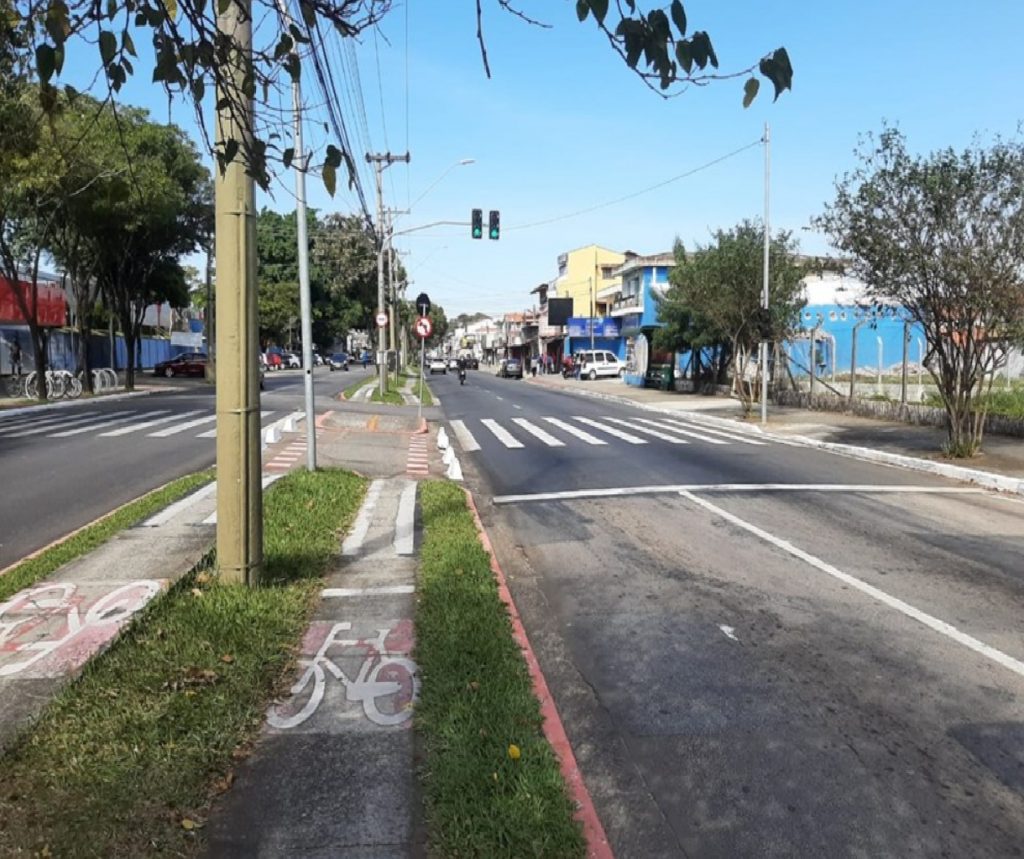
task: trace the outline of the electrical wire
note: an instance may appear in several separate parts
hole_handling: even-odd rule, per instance
[[[507,231],[522,230],[550,224],[577,217],[630,200],[659,189],[685,178],[689,177],[738,155],[752,148],[763,145],[763,141],[759,139],[692,169],[663,181],[620,197],[585,208],[554,217],[524,224],[505,227]]]

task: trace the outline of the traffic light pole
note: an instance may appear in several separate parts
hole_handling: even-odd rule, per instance
[[[769,224],[769,189],[770,167],[770,129],[766,121],[764,131],[764,230],[762,307],[766,312],[766,318],[770,305],[769,282],[770,237]],[[767,424],[768,372],[769,341],[765,338],[761,343],[760,352],[761,374],[761,424]]]
[[[366,153],[366,161],[374,165],[375,170],[377,201],[377,267],[378,301],[377,314],[385,313],[385,289],[383,264],[385,248],[385,239],[389,238],[384,221],[382,177],[384,169],[394,163],[411,161],[409,152],[399,156],[388,152],[381,154]],[[378,349],[379,391],[383,401],[387,388],[387,368],[385,344],[385,333],[378,325]]]

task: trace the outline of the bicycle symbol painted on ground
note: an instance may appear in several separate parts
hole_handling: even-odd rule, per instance
[[[0,678],[18,676],[35,678],[58,676],[75,670],[114,635],[123,624],[161,590],[162,583],[152,580],[141,580],[123,585],[101,596],[89,606],[75,583],[51,583],[24,590],[0,605]]]
[[[305,671],[290,690],[292,698],[270,709],[267,721],[276,729],[294,728],[306,722],[317,710],[325,695],[328,673],[344,686],[347,701],[361,704],[366,717],[375,724],[382,726],[397,726],[411,718],[413,704],[418,695],[420,685],[415,664],[410,658],[392,653],[386,643],[389,638],[402,638],[407,620],[392,629],[378,629],[374,639],[343,639],[338,636],[352,629],[351,622],[335,622],[313,659],[300,659],[300,665],[306,665]],[[354,678],[350,678],[333,660],[363,656]],[[333,648],[351,650],[329,658],[328,652]]]

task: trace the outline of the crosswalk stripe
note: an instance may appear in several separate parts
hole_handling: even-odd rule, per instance
[[[548,446],[555,447],[560,447],[565,446],[565,443],[551,435],[525,418],[512,418],[513,422]]]
[[[165,416],[140,422],[121,427],[117,429],[101,433],[99,437],[118,437],[183,418],[198,414],[202,411],[197,409]]]
[[[579,428],[559,419],[550,417],[542,418],[549,423],[591,445],[606,445],[607,442]]]
[[[637,436],[595,420],[581,416],[574,416],[574,420],[581,422],[632,444],[647,444],[647,441]]]
[[[197,438],[215,438],[217,434],[216,426],[214,429],[201,433],[197,434]],[[260,412],[261,419],[273,414],[274,414],[274,410],[265,410]]]
[[[133,412],[124,414],[120,417],[87,424],[86,425],[62,432],[50,433],[47,437],[56,438],[68,437],[119,424],[141,417],[151,417],[155,415],[164,414],[170,410],[164,409],[150,412],[139,415]]]
[[[690,437],[712,444],[725,445],[729,443],[728,441],[708,436],[667,423],[650,419],[638,418],[637,420],[647,424],[667,430],[671,432]]]
[[[604,415],[603,419],[617,424],[622,425],[641,433],[655,437],[673,444],[689,444],[686,440],[676,436],[672,436],[658,430],[643,426],[638,426],[626,420],[605,416]]]
[[[481,419],[481,423],[503,444],[508,448],[515,449],[522,448],[523,444],[520,442],[505,429],[493,419]]]
[[[462,420],[451,420],[450,425],[463,450],[467,452],[480,450],[480,445],[472,434],[465,425]]]
[[[738,431],[735,432],[709,428],[700,424],[690,423],[680,420],[666,418],[663,423],[668,424],[672,424],[690,429],[699,429],[701,433],[705,433],[735,441],[752,445],[764,446],[767,442],[754,438],[748,437]]]
[[[189,421],[147,434],[149,437],[164,438],[204,424],[216,420],[216,414]]]
[[[62,417],[58,418],[51,418],[34,423],[25,422],[15,425],[15,432],[8,432],[6,427],[0,429],[0,435],[11,438],[18,438],[46,432],[59,427],[65,427],[96,419],[99,412],[81,413],[70,419]]]

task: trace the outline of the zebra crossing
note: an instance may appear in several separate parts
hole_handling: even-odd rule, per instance
[[[86,436],[105,439],[117,439],[129,436],[164,439],[190,432],[197,438],[216,438],[216,414],[204,409],[177,411],[170,409],[148,409],[128,408],[109,412],[93,410],[77,411],[64,410],[58,415],[51,411],[38,414],[22,414],[8,418],[0,417],[0,440],[39,437],[62,439]],[[262,410],[261,420],[275,415],[274,410]]]
[[[763,446],[769,442],[746,433],[740,429],[735,430],[707,427],[701,424],[671,417],[648,418],[638,417],[627,419],[610,416],[590,417],[578,415],[564,417],[542,416],[536,418],[512,417],[505,423],[494,418],[458,419],[449,421],[450,430],[465,452],[480,451],[485,444],[498,443],[508,450],[523,450],[538,444],[554,448],[577,444],[601,447],[621,442],[630,445],[643,445],[660,442],[673,445],[707,444],[717,446],[728,445]]]

